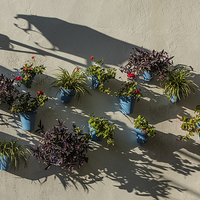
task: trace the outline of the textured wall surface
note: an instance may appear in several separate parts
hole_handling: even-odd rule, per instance
[[[179,102],[175,105],[170,103],[156,79],[150,82],[144,82],[141,76],[138,82],[144,96],[136,104],[134,113],[126,116],[121,113],[118,99],[114,96],[114,92],[121,84],[120,76],[127,78],[118,71],[120,66],[125,64],[133,47],[143,47],[148,50],[166,50],[170,56],[174,56],[174,64],[180,64],[192,66],[194,74],[194,81],[200,86],[199,74],[200,70],[199,62],[200,46],[200,4],[199,0],[110,0],[91,1],[63,0],[58,1],[50,0],[43,1],[19,0],[0,0],[0,72],[9,77],[13,74],[17,75],[19,70],[33,55],[36,59],[36,64],[44,64],[47,68],[44,74],[36,76],[30,92],[34,94],[39,90],[44,91],[50,98],[46,104],[38,109],[36,127],[41,119],[46,130],[57,124],[58,119],[67,121],[64,124],[70,127],[74,121],[79,126],[84,125],[87,132],[88,114],[93,113],[97,116],[106,118],[116,125],[115,138],[115,145],[108,147],[105,142],[99,143],[90,143],[94,148],[88,152],[89,163],[84,165],[80,170],[68,171],[55,166],[46,171],[44,170],[45,166],[34,158],[30,157],[27,169],[21,168],[15,172],[13,168],[8,172],[0,171],[0,188],[1,200],[15,199],[19,200],[28,199],[42,200],[59,199],[115,200],[122,199],[176,199],[187,200],[200,199],[200,144],[197,134],[189,141],[181,143],[176,141],[177,137],[187,133],[180,129],[180,122],[178,118],[183,115],[192,116],[195,107],[199,102],[200,96],[199,92]],[[81,101],[75,99],[69,104],[64,105],[56,95],[57,89],[49,86],[55,78],[56,69],[60,66],[71,71],[78,66],[84,70],[92,64],[89,57],[93,55],[98,61],[104,56],[105,67],[115,67],[117,71],[117,79],[108,83],[112,90],[111,95],[103,94],[96,90],[91,89],[92,96],[86,94],[81,96]],[[21,143],[28,145],[37,145],[39,137],[32,132],[26,132],[22,130],[19,118],[12,115],[1,103],[0,108],[0,138],[8,140],[21,137]],[[139,114],[144,116],[150,123],[156,127],[157,136],[144,145],[139,145],[136,141],[136,136],[133,126],[133,121]],[[20,90],[27,90],[23,85]]]

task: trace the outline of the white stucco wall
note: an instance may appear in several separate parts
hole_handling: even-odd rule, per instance
[[[179,116],[193,114],[194,108],[199,102],[200,96],[199,92],[180,102],[175,105],[170,104],[156,80],[147,83],[140,79],[138,81],[144,97],[136,105],[133,114],[126,116],[120,112],[118,99],[114,97],[113,91],[110,96],[91,89],[92,96],[86,95],[82,96],[81,101],[74,100],[68,105],[63,105],[60,101],[59,96],[54,96],[57,90],[50,87],[50,83],[54,80],[56,71],[59,66],[72,71],[74,67],[78,66],[85,70],[91,63],[90,58],[91,54],[98,60],[104,57],[106,67],[113,67],[117,69],[126,62],[133,47],[143,47],[148,50],[166,50],[170,56],[174,56],[174,64],[182,64],[192,66],[195,74],[194,81],[200,86],[199,76],[200,28],[200,2],[196,0],[108,0],[92,1],[62,0],[58,1],[50,0],[43,1],[17,0],[0,0],[0,72],[9,77],[17,72],[31,56],[35,56],[37,64],[44,64],[47,68],[44,74],[36,77],[32,87],[29,91],[33,94],[41,90],[50,96],[50,100],[42,107],[38,109],[36,124],[41,120],[47,130],[57,123],[57,119],[66,120],[65,124],[70,127],[73,121],[79,126],[84,125],[87,132],[88,114],[93,113],[100,117],[105,117],[116,125],[115,146],[108,148],[104,142],[99,144],[93,143],[94,149],[88,153],[89,163],[84,165],[82,169],[72,172],[63,171],[57,167],[52,167],[49,171],[44,171],[44,165],[38,163],[32,156],[29,160],[28,169],[12,170],[8,172],[0,171],[0,192],[2,200],[15,199],[82,199],[103,199],[107,200],[130,199],[200,199],[200,171],[199,140],[197,134],[189,142],[179,143],[175,139],[180,135],[186,135],[180,128]],[[34,145],[38,144],[38,136],[22,130],[20,120],[9,113],[5,106],[0,104],[0,138],[9,139],[21,137],[21,144]],[[150,139],[148,143],[144,145],[137,144],[136,137],[133,127],[133,121],[139,114],[143,115],[150,123],[156,127],[157,135],[155,139]],[[108,82],[114,92],[120,84],[119,77],[121,73],[117,70],[117,79]],[[21,89],[27,89],[22,86]]]

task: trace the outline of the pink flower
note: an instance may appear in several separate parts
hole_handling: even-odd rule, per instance
[[[25,67],[24,70],[26,71],[28,67]]]
[[[90,60],[93,60],[94,58],[94,56],[92,56],[91,55]]]
[[[135,78],[137,76],[133,73],[127,73],[127,76],[128,78],[133,77]]]
[[[139,127],[139,125],[136,126]]]
[[[43,95],[45,94],[41,91],[38,91],[38,95],[41,95],[39,94]]]
[[[36,58],[34,57],[36,56],[32,56],[32,59]]]
[[[15,81],[18,81],[18,77],[15,77]]]
[[[181,121],[182,119],[183,118],[178,119]]]
[[[135,92],[136,94],[139,93],[139,90],[136,89]]]

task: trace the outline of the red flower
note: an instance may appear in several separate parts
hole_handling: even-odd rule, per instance
[[[79,67],[77,67],[76,70],[79,70]]]
[[[93,60],[94,58],[94,56],[92,56],[91,55],[90,60]]]
[[[139,90],[136,89],[135,92],[136,94],[139,93]]]
[[[128,78],[133,77],[135,78],[137,76],[133,73],[127,73],[127,76]]]
[[[36,56],[32,56],[32,59],[36,58],[34,57]]]
[[[25,67],[24,70],[26,71],[28,67]]]
[[[15,81],[19,81],[23,78],[20,76],[19,76],[15,78]]]
[[[38,91],[38,95],[41,95],[39,94],[43,95],[45,94],[41,91]]]

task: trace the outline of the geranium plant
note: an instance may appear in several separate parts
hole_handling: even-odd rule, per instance
[[[46,68],[44,65],[34,66],[35,58],[35,56],[32,56],[32,60],[34,61],[30,61],[28,60],[23,67],[20,68],[20,70],[21,76],[19,76],[15,77],[15,81],[17,81],[18,86],[20,86],[24,83],[27,88],[31,88],[31,84],[33,79],[36,74],[42,74],[43,72]]]
[[[0,80],[0,104],[1,102],[6,103],[10,106],[12,105],[15,99],[15,97],[18,91],[14,86],[14,79],[11,79],[6,77],[2,74],[1,73]]]
[[[42,91],[38,91],[38,93],[36,97],[32,97],[30,93],[18,93],[15,100],[16,100],[13,104],[11,110],[11,112],[15,114],[15,113],[19,113],[32,112],[37,110],[38,108],[39,107],[44,105],[44,104],[48,99],[48,98]]]
[[[145,50],[142,48],[141,49],[137,48],[133,48],[133,52],[130,53],[130,56],[128,62],[124,67],[120,67],[120,71],[122,72],[129,73],[135,73],[137,76],[141,70],[142,73],[144,73],[145,69],[147,72],[151,72],[159,76],[160,77],[164,76],[165,74],[168,70],[169,65],[173,64],[172,63],[172,58],[174,57],[169,57],[167,52],[163,50],[160,52],[158,52],[154,50],[151,52],[149,52]]]
[[[42,159],[47,166],[45,169],[49,169],[52,164],[54,164],[65,167],[73,169],[75,166],[79,168],[85,163],[83,162],[88,162],[88,158],[86,155],[88,148],[90,148],[88,142],[90,138],[89,134],[84,133],[82,128],[77,127],[74,123],[72,129],[70,129],[63,125],[64,122],[60,122],[58,119],[58,125],[54,126],[52,130],[49,130],[45,132],[42,129],[40,133],[42,138],[40,139],[39,144],[37,147],[32,147],[31,149],[33,153],[34,156],[38,159]]]
[[[145,119],[143,116],[139,115],[138,117],[134,119],[134,127],[141,130],[141,132],[144,131],[147,135],[148,136],[154,137],[155,135],[155,127],[149,124],[150,123],[146,120]]]
[[[94,114],[89,114],[90,118],[88,122],[89,126],[92,128],[91,131],[91,132],[96,131],[96,136],[98,137],[102,135],[102,136],[104,136],[102,137],[107,139],[107,144],[111,144],[114,145],[114,139],[113,137],[115,128],[114,124],[111,123],[106,119],[102,117],[95,117]]]
[[[139,100],[142,95],[139,88],[138,90],[137,87],[137,82],[135,81],[136,82],[131,81],[127,82],[125,81],[122,85],[122,87],[118,90],[115,92],[116,97],[119,96],[130,96],[136,98],[137,101],[139,101]]]
[[[195,133],[199,134],[200,132],[200,105],[197,105],[195,109],[195,112],[193,113],[198,113],[193,117],[189,117],[183,116],[182,118],[178,119],[183,122],[181,126],[182,131],[183,130],[187,130],[189,132],[188,134],[177,139],[178,141],[182,141],[185,140],[190,139],[191,136],[194,136],[194,132]]]
[[[89,76],[91,76],[96,79],[100,83],[98,87],[101,92],[105,93],[110,94],[111,91],[110,88],[107,88],[107,90],[104,86],[104,82],[109,80],[110,79],[115,79],[116,74],[116,70],[115,68],[107,69],[103,68],[103,63],[104,59],[103,57],[100,61],[96,61],[94,65],[92,65],[88,68],[86,69],[88,77]],[[91,56],[90,60],[94,60],[94,56]]]

